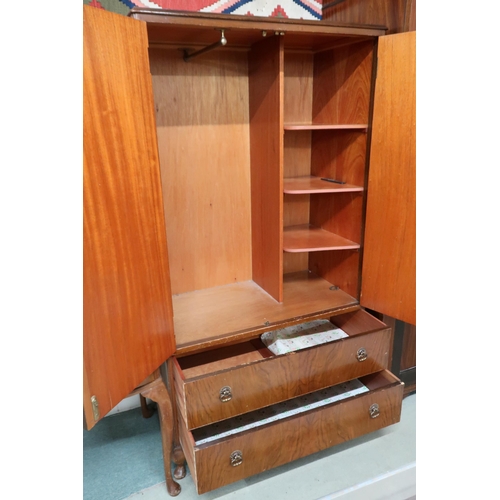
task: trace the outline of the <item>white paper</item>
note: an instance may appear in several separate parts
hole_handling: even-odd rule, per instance
[[[318,320],[310,322],[302,323],[302,324],[264,333],[261,337],[262,342],[275,354],[283,354],[313,346],[334,341],[348,336],[342,329],[335,327],[329,320]]]

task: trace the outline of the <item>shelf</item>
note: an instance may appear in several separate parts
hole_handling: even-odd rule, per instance
[[[361,245],[335,234],[310,225],[299,225],[290,227],[284,229],[283,238],[283,250],[290,253],[337,250],[359,249]]]
[[[363,130],[367,131],[368,125],[366,124],[295,124],[289,123],[284,125],[284,130],[294,131],[295,130]]]
[[[207,348],[256,337],[265,331],[280,328],[292,318],[296,320],[312,318],[320,316],[327,317],[333,312],[349,312],[359,309],[358,301],[340,289],[332,290],[329,282],[307,271],[285,274],[283,281],[283,302],[279,303],[275,300],[253,281],[248,281],[180,294],[173,296],[174,324],[178,355],[196,352]]]
[[[303,194],[326,193],[351,192],[363,192],[363,187],[347,184],[338,184],[322,180],[319,177],[305,176],[304,177],[288,178],[284,179],[284,193],[289,194]]]

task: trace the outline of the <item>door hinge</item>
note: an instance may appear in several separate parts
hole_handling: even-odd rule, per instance
[[[96,396],[95,395],[91,397],[91,401],[93,413],[94,420],[97,422],[99,420],[100,416],[99,408],[99,404]]]

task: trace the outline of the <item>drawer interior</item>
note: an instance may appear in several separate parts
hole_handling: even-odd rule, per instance
[[[219,371],[233,368],[275,356],[274,352],[267,348],[260,338],[245,342],[187,356],[176,359],[184,380],[189,380],[197,377],[209,375]],[[386,325],[361,309],[354,312],[331,317],[329,321],[332,329],[339,328],[349,337],[355,336],[386,328]]]
[[[198,447],[211,444],[215,441],[253,429],[319,408],[372,391],[375,391],[393,384],[401,383],[393,374],[387,371],[382,371],[373,374],[343,383],[260,409],[199,428],[191,431],[194,444]]]
[[[177,359],[180,368],[185,379],[189,379],[210,374],[219,371],[258,361],[273,356],[273,353],[267,349],[260,339],[255,339],[246,342],[192,355]]]

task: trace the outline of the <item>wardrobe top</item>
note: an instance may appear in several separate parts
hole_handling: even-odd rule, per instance
[[[326,43],[343,39],[352,42],[352,37],[364,39],[386,35],[387,28],[379,25],[357,25],[324,21],[301,20],[272,17],[245,16],[229,14],[218,14],[145,8],[133,8],[128,15],[132,18],[146,22],[148,26],[148,33],[150,42],[179,43],[206,43],[214,40],[214,30],[224,30],[228,42],[236,46],[247,46],[254,43],[264,36],[283,35],[285,48],[300,48],[318,50]]]

